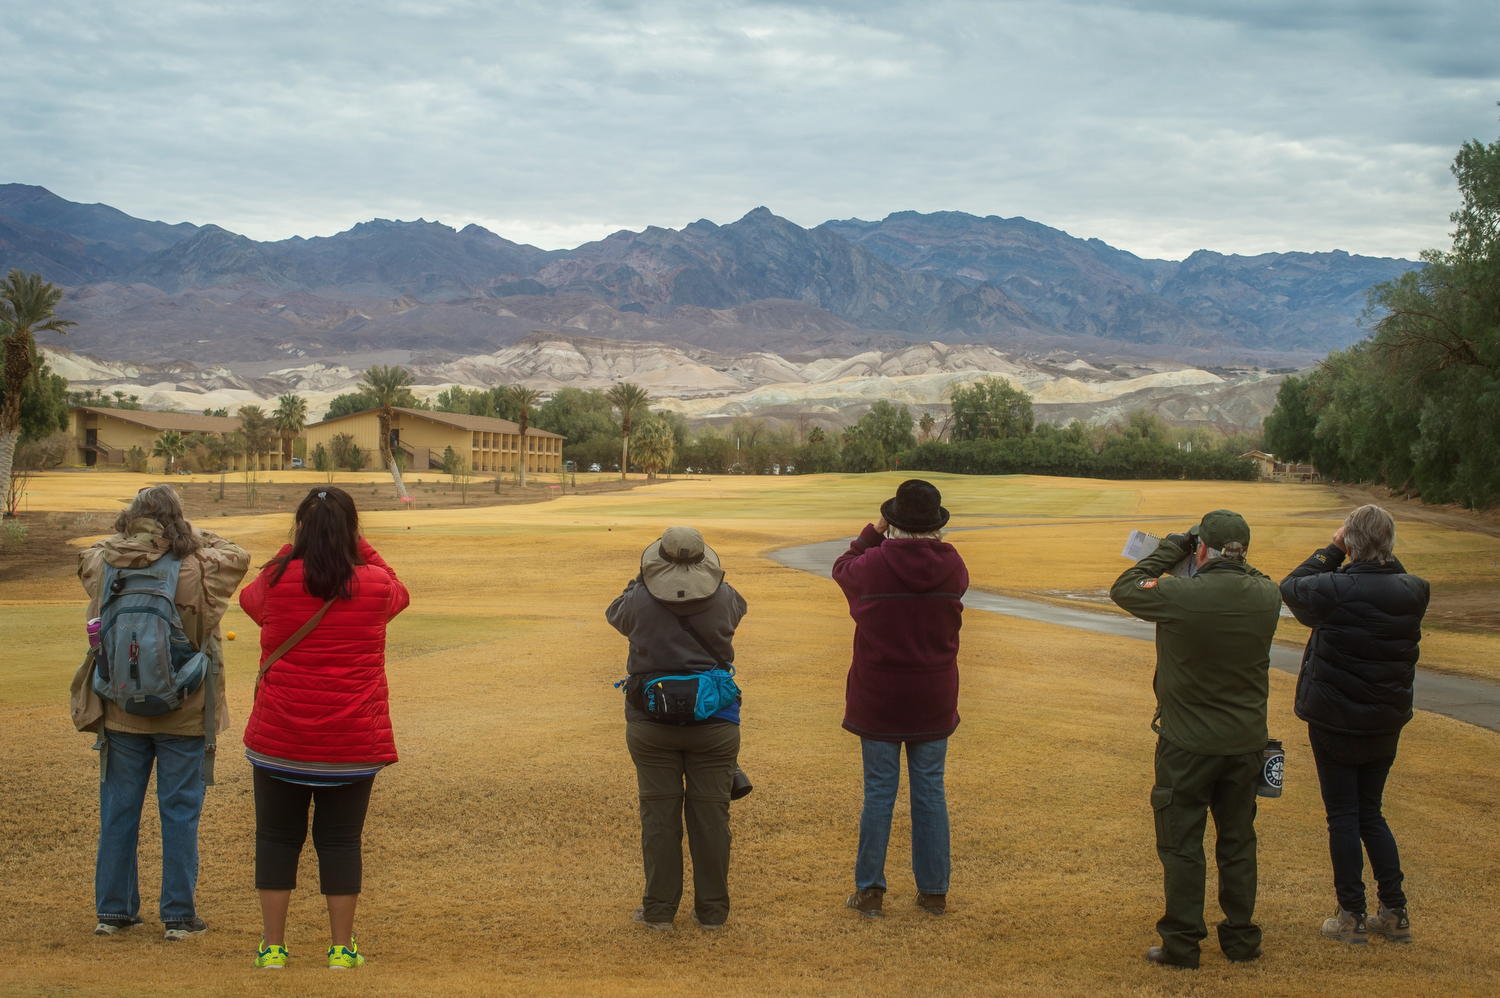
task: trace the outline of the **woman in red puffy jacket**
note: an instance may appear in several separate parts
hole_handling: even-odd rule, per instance
[[[309,805],[314,802],[312,833],[319,864],[321,892],[327,896],[332,939],[327,959],[332,970],[362,965],[352,927],[362,879],[361,836],[375,774],[397,760],[390,721],[384,657],[387,623],[409,604],[408,592],[379,554],[359,535],[357,508],[348,493],[330,486],[312,490],[296,511],[294,537],[240,594],[240,606],[261,629],[262,671],[243,741],[253,767],[256,816],[256,886],[261,898],[264,931],[255,966],[267,969],[284,968],[287,958],[284,935],[291,890],[295,887],[298,859],[307,834]],[[296,635],[322,611],[323,615],[298,641]]]

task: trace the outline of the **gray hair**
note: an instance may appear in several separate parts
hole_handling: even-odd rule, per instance
[[[1369,504],[1360,507],[1351,512],[1344,521],[1344,540],[1351,562],[1373,561],[1384,563],[1391,559],[1395,538],[1395,523],[1391,514],[1377,505]]]
[[[945,538],[947,531],[941,528],[937,530],[924,532],[909,532],[897,527],[888,525],[885,535],[888,539],[932,539],[941,541]]]
[[[1243,563],[1247,555],[1247,547],[1239,542],[1232,542],[1221,548],[1217,548],[1206,546],[1206,554],[1205,563],[1217,560],[1224,560]]]
[[[180,498],[171,485],[161,484],[141,489],[129,505],[117,517],[113,527],[117,534],[127,534],[134,519],[150,519],[159,524],[175,555],[181,559],[200,548],[200,543],[184,513]]]

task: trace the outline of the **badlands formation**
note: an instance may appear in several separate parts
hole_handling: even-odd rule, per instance
[[[1117,422],[1134,409],[1149,408],[1172,422],[1206,424],[1228,431],[1255,428],[1270,409],[1280,377],[1249,369],[1204,371],[1160,359],[1088,360],[1074,354],[1016,355],[978,344],[916,343],[889,351],[870,351],[847,357],[797,357],[759,351],[732,355],[660,343],[610,339],[539,330],[500,351],[433,363],[399,352],[329,359],[261,372],[256,364],[197,368],[187,363],[154,366],[112,362],[43,347],[50,366],[76,387],[137,394],[145,406],[190,411],[265,402],[288,390],[308,398],[311,418],[318,419],[335,396],[355,390],[362,369],[370,363],[402,363],[414,372],[418,398],[430,398],[454,384],[477,389],[518,382],[546,393],[565,387],[600,389],[627,380],[647,388],[657,400],[653,408],[678,411],[696,423],[745,415],[784,420],[803,416],[831,428],[850,424],[880,398],[941,414],[953,389],[988,375],[1003,377],[1032,394],[1039,421]]]

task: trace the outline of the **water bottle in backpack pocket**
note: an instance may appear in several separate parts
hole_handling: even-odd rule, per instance
[[[101,583],[99,643],[93,685],[99,697],[136,716],[156,716],[175,710],[202,685],[211,665],[208,656],[191,648],[174,601],[181,562],[175,555],[167,554],[148,567],[123,569],[107,566]]]

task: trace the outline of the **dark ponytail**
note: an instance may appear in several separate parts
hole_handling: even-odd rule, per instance
[[[304,590],[309,594],[324,600],[351,597],[350,582],[360,561],[358,554],[358,515],[354,501],[346,491],[330,486],[322,486],[312,490],[297,508],[295,516],[296,530],[291,551],[285,557],[272,559],[266,566],[277,566],[270,584],[279,582],[289,563],[295,560],[302,561]]]

